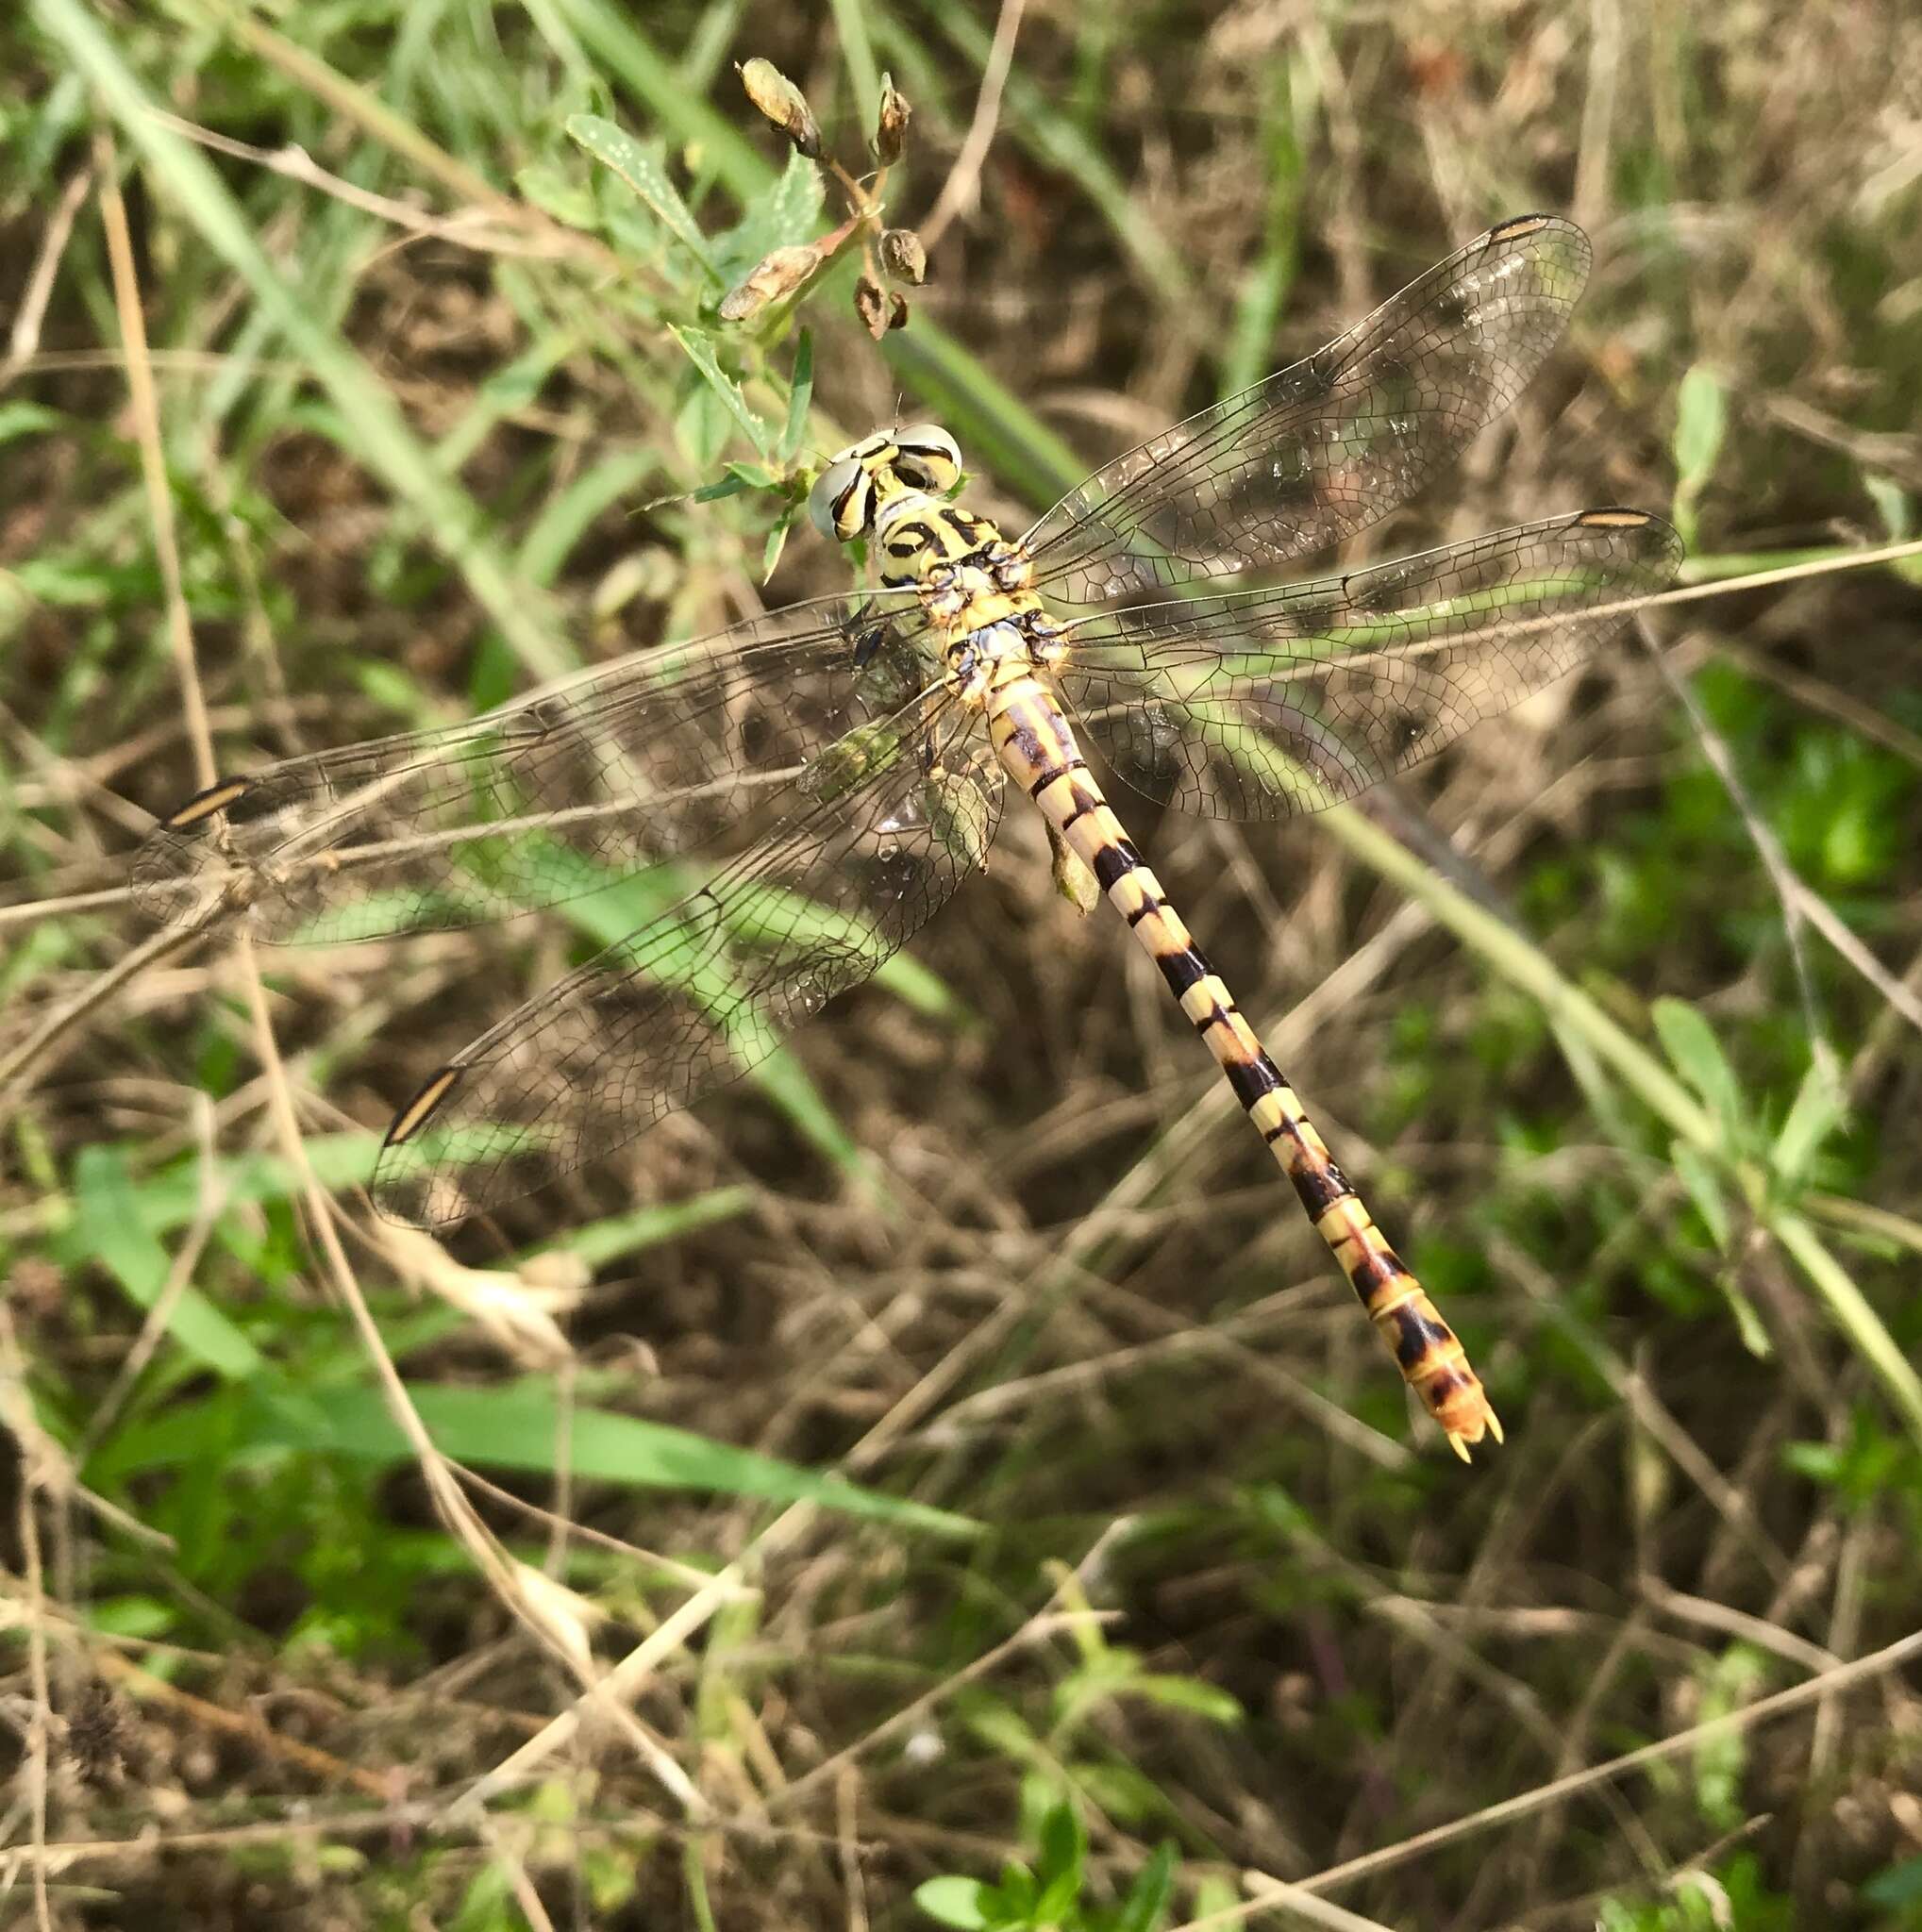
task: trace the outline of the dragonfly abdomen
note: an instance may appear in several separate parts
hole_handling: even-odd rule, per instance
[[[1330,1250],[1409,1383],[1461,1456],[1490,1434],[1500,1441],[1500,1426],[1462,1343],[1389,1242],[1337,1164],[1293,1091],[1127,835],[1081,756],[1072,725],[1053,695],[1031,672],[1011,670],[989,691],[990,734],[1003,766],[1042,809],[1155,961],[1170,991],[1218,1062],[1232,1091],[1292,1184],[1309,1218]]]

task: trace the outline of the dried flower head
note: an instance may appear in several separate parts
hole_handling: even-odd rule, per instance
[[[878,341],[887,331],[891,324],[886,295],[880,285],[864,272],[856,282],[853,300],[857,315],[873,339]]]
[[[874,146],[877,158],[882,166],[890,166],[900,158],[904,148],[906,128],[912,113],[909,102],[895,88],[890,75],[884,75]]]
[[[758,57],[737,66],[744,91],[757,109],[775,126],[787,135],[797,151],[810,159],[819,158],[821,151],[821,131],[799,88],[769,61]]]
[[[910,228],[890,228],[881,234],[878,243],[879,258],[883,267],[893,278],[918,286],[925,281],[927,275],[927,254],[919,237]]]
[[[720,319],[731,323],[744,321],[774,302],[794,291],[822,265],[822,250],[813,243],[777,247],[763,258],[735,288],[729,291],[719,305]]]

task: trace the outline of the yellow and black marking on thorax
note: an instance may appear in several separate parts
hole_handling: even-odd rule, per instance
[[[1031,569],[1025,553],[1004,537],[994,523],[945,498],[961,475],[960,455],[950,436],[933,425],[877,432],[832,458],[814,486],[809,506],[817,529],[841,543],[868,540],[884,586],[917,589],[937,627],[952,683],[963,699],[985,704],[991,686],[1020,665],[1045,665],[1061,654],[1061,634],[1030,586]]]

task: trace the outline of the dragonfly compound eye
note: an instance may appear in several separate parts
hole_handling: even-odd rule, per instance
[[[897,453],[894,467],[901,477],[914,487],[944,492],[954,488],[961,478],[961,461],[957,442],[945,430],[933,424],[920,424],[896,430],[894,440]]]
[[[809,513],[816,530],[830,541],[850,542],[870,533],[875,505],[875,491],[872,476],[856,458],[843,458],[830,464],[818,478],[809,496]]]

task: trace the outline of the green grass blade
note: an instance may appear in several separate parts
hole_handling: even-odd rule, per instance
[[[559,1476],[556,1450],[566,1443],[570,1475],[630,1488],[689,1490],[784,1503],[803,1502],[944,1537],[972,1537],[978,1528],[968,1519],[675,1427],[584,1405],[563,1405],[546,1378],[533,1377],[494,1389],[410,1383],[408,1392],[439,1449],[458,1462]],[[238,1433],[253,1449],[343,1457],[385,1465],[406,1462],[412,1452],[376,1389],[365,1386],[315,1391],[263,1391],[248,1406]],[[93,1475],[121,1479],[194,1457],[207,1436],[199,1404],[187,1402],[119,1432],[94,1460]]]
[[[146,162],[154,183],[238,275],[325,391],[351,431],[359,456],[411,512],[423,534],[454,564],[530,674],[545,678],[572,669],[577,659],[553,626],[541,623],[539,596],[501,565],[483,512],[442,473],[431,453],[418,441],[377,376],[341,337],[317,325],[299,288],[279,274],[256,241],[240,207],[202,153],[172,130],[153,99],[81,0],[33,0],[34,9],[48,36],[63,48]]]

